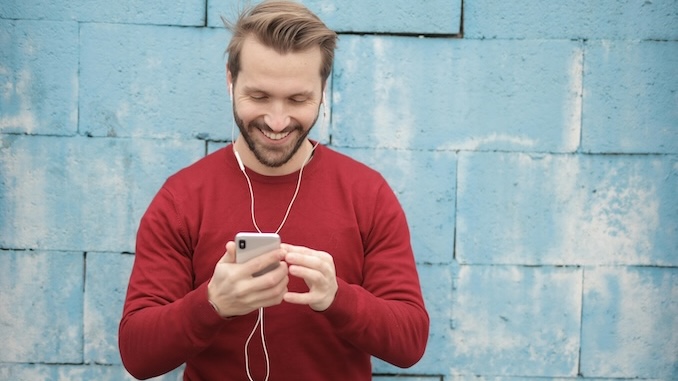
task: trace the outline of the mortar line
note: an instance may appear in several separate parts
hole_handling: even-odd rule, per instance
[[[582,364],[582,352],[583,332],[584,308],[585,278],[586,266],[582,266],[581,277],[581,284],[580,307],[580,312],[579,343],[579,347],[577,361],[577,377],[583,377],[581,368]]]
[[[208,22],[208,10],[209,0],[204,0],[204,27],[207,27],[209,23]]]

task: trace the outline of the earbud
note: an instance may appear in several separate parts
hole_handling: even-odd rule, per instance
[[[233,101],[233,88],[232,84],[229,84],[229,96],[232,103]]]
[[[234,153],[240,169],[241,171],[245,172],[244,164],[243,163],[239,155],[239,154],[235,148],[234,149]]]

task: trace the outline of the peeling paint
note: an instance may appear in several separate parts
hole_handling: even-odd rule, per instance
[[[406,147],[411,144],[412,132],[417,129],[411,111],[410,97],[408,97],[408,90],[397,74],[398,69],[390,60],[386,59],[388,50],[393,49],[388,42],[380,38],[374,38],[372,44],[375,61],[373,68],[375,104],[373,112],[372,124],[374,128],[374,135],[378,147]]]

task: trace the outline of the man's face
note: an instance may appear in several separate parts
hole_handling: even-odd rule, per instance
[[[319,72],[322,59],[320,49],[316,48],[307,51],[291,53],[282,55],[258,42],[255,38],[250,37],[245,41],[241,54],[241,68],[233,89],[233,109],[235,120],[247,145],[261,163],[269,167],[281,167],[293,157],[305,140],[317,118],[322,96],[322,82]]]

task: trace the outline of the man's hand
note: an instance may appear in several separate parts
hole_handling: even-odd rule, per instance
[[[288,303],[309,305],[314,311],[325,311],[332,303],[336,295],[338,288],[336,277],[336,272],[333,258],[329,253],[313,250],[305,247],[282,244],[282,249],[286,252],[285,261],[287,263],[289,274],[303,279],[309,288],[309,293],[302,293],[286,292],[283,299]]]
[[[283,250],[278,249],[252,259],[242,264],[235,263],[235,242],[227,242],[225,253],[215,267],[214,273],[208,284],[208,300],[222,318],[244,315],[261,307],[266,307],[280,304],[287,292],[288,276],[288,267],[282,260],[285,255]],[[251,275],[276,263],[280,263],[276,269],[257,277]]]

